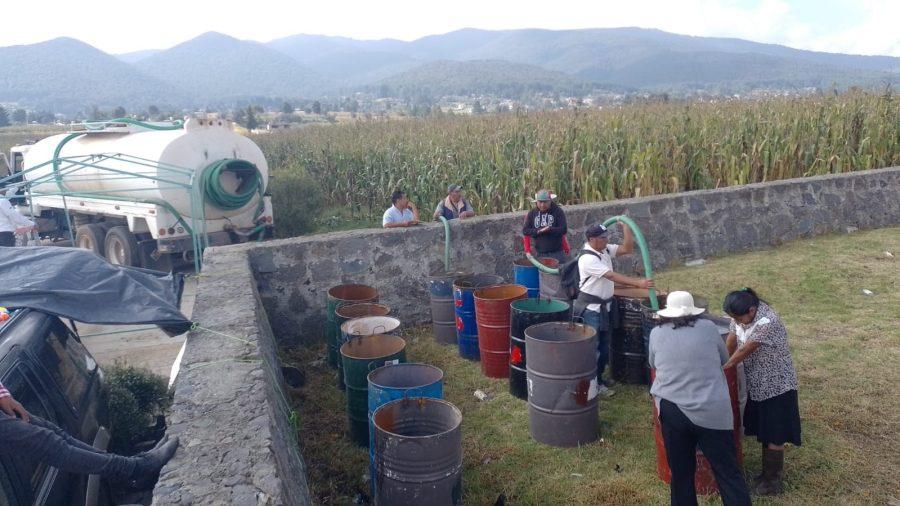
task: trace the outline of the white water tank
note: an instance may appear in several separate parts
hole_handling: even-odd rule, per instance
[[[230,122],[224,120],[190,118],[177,130],[152,130],[136,126],[109,127],[96,131],[87,131],[64,144],[58,156],[97,166],[91,167],[60,160],[64,191],[91,193],[92,198],[102,198],[106,195],[138,201],[165,201],[185,217],[191,217],[191,194],[180,185],[190,185],[192,174],[197,186],[201,172],[214,163],[225,159],[249,162],[258,170],[263,191],[268,181],[268,167],[261,149],[249,139],[232,131]],[[31,146],[25,154],[24,169],[38,168],[25,174],[31,182],[41,179],[30,188],[34,195],[59,194],[60,190],[55,180],[52,161],[58,145],[71,133],[46,138]],[[233,194],[246,179],[248,167],[246,163],[235,162],[225,166],[219,177],[220,187]],[[222,210],[207,202],[205,212],[206,220],[235,216],[257,206],[260,198],[258,194],[239,209]],[[66,169],[77,166],[79,170]]]

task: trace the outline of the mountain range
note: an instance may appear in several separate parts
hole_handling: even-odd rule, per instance
[[[808,51],[738,39],[684,36],[652,29],[616,28],[608,29],[556,30],[527,29],[499,31],[464,29],[407,42],[393,39],[367,40],[300,34],[263,43],[241,40],[212,31],[171,48],[110,55],[75,39],[61,38],[36,44],[0,48],[0,66],[7,70],[0,78],[0,102],[67,113],[94,105],[104,108],[161,106],[182,107],[217,107],[262,100],[292,100],[343,96],[359,90],[395,96],[489,94],[509,97],[524,93],[553,92],[585,95],[595,90],[690,93],[701,90],[714,93],[737,93],[758,89],[791,90],[810,87],[882,86],[900,79],[900,57],[865,56]]]

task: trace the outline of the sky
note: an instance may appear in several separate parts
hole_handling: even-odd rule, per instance
[[[4,23],[0,35],[0,46],[35,43],[63,36],[76,38],[111,54],[140,50],[167,48],[212,30],[239,38],[263,42],[298,33],[342,36],[359,39],[390,38],[408,40],[468,27],[494,30],[526,28],[567,29],[636,26],[689,35],[733,37],[819,51],[900,56],[900,0],[538,0],[292,0],[158,0],[139,2],[116,0],[3,0]]]

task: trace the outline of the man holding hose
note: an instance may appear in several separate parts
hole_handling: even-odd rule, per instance
[[[624,239],[621,245],[609,244],[608,229],[599,223],[588,227],[585,233],[587,241],[579,255],[578,263],[580,283],[578,296],[573,305],[574,315],[582,317],[585,323],[596,329],[598,341],[597,368],[598,395],[609,397],[615,393],[603,382],[602,375],[609,360],[609,319],[610,303],[613,298],[616,284],[648,289],[654,287],[653,280],[627,276],[614,272],[612,259],[618,256],[632,253],[634,249],[634,238],[630,227],[624,225]]]

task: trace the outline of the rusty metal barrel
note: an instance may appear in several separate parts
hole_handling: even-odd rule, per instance
[[[401,323],[399,319],[386,316],[364,316],[348,320],[341,324],[339,331],[340,339],[338,343],[339,347],[348,342],[354,337],[358,337],[378,334],[399,336]],[[338,365],[339,372],[338,379],[338,387],[344,389],[343,360]]]
[[[349,424],[348,435],[353,442],[363,447],[369,446],[368,392],[368,373],[385,365],[406,363],[405,342],[401,337],[377,334],[356,337],[343,344],[340,350],[343,362],[343,370],[347,393],[347,412]]]
[[[549,322],[530,326],[525,331],[528,360],[527,367],[529,425],[531,435],[537,442],[560,447],[572,447],[592,442],[598,438],[598,391],[596,357],[597,342],[596,331],[588,325],[563,322]]]
[[[536,324],[554,321],[564,321],[570,318],[570,304],[561,300],[528,298],[511,302],[509,371],[510,393],[515,397],[526,400],[528,396],[527,385],[527,353],[525,341],[525,330],[529,327]]]
[[[387,316],[391,310],[388,306],[382,304],[372,303],[353,303],[338,307],[335,311],[335,324],[338,329],[338,333],[335,339],[338,350],[350,337],[342,330],[343,324],[350,320],[360,318],[371,316]],[[337,364],[338,372],[338,384],[339,388],[343,388],[343,383],[342,360],[338,360]],[[389,333],[387,332],[371,332],[368,334],[381,333]]]
[[[482,371],[485,376],[493,378],[508,378],[509,374],[510,333],[510,323],[511,303],[516,300],[526,298],[528,289],[522,285],[506,284],[477,289],[474,294],[476,317],[478,332],[478,340]]]
[[[423,505],[434,506],[459,505],[462,501],[462,435],[461,430],[462,414],[454,405],[444,400],[429,398],[406,398],[393,401],[379,407],[373,414],[375,455],[375,484],[374,497],[376,505]]]
[[[378,291],[374,287],[360,284],[345,284],[330,288],[327,293],[326,324],[326,341],[328,345],[328,362],[332,367],[337,367],[340,360],[339,352],[341,336],[339,326],[336,322],[335,315],[336,309],[344,305],[365,302],[378,302]]]
[[[561,279],[559,274],[553,274],[542,271],[539,271],[539,293],[541,298],[565,298],[564,294],[560,294],[560,283]],[[542,257],[537,260],[545,266],[555,269],[558,269],[560,265],[559,261],[553,258],[547,257]]]
[[[454,299],[456,314],[457,336],[459,355],[464,358],[477,361],[480,357],[478,342],[478,334],[473,294],[476,289],[488,286],[503,284],[505,280],[500,276],[485,274],[476,274],[459,277],[453,281]]]
[[[467,272],[459,271],[446,272],[440,271],[429,275],[428,282],[433,331],[436,341],[442,344],[457,345],[456,313],[453,292],[453,283],[454,279],[471,274]]]

